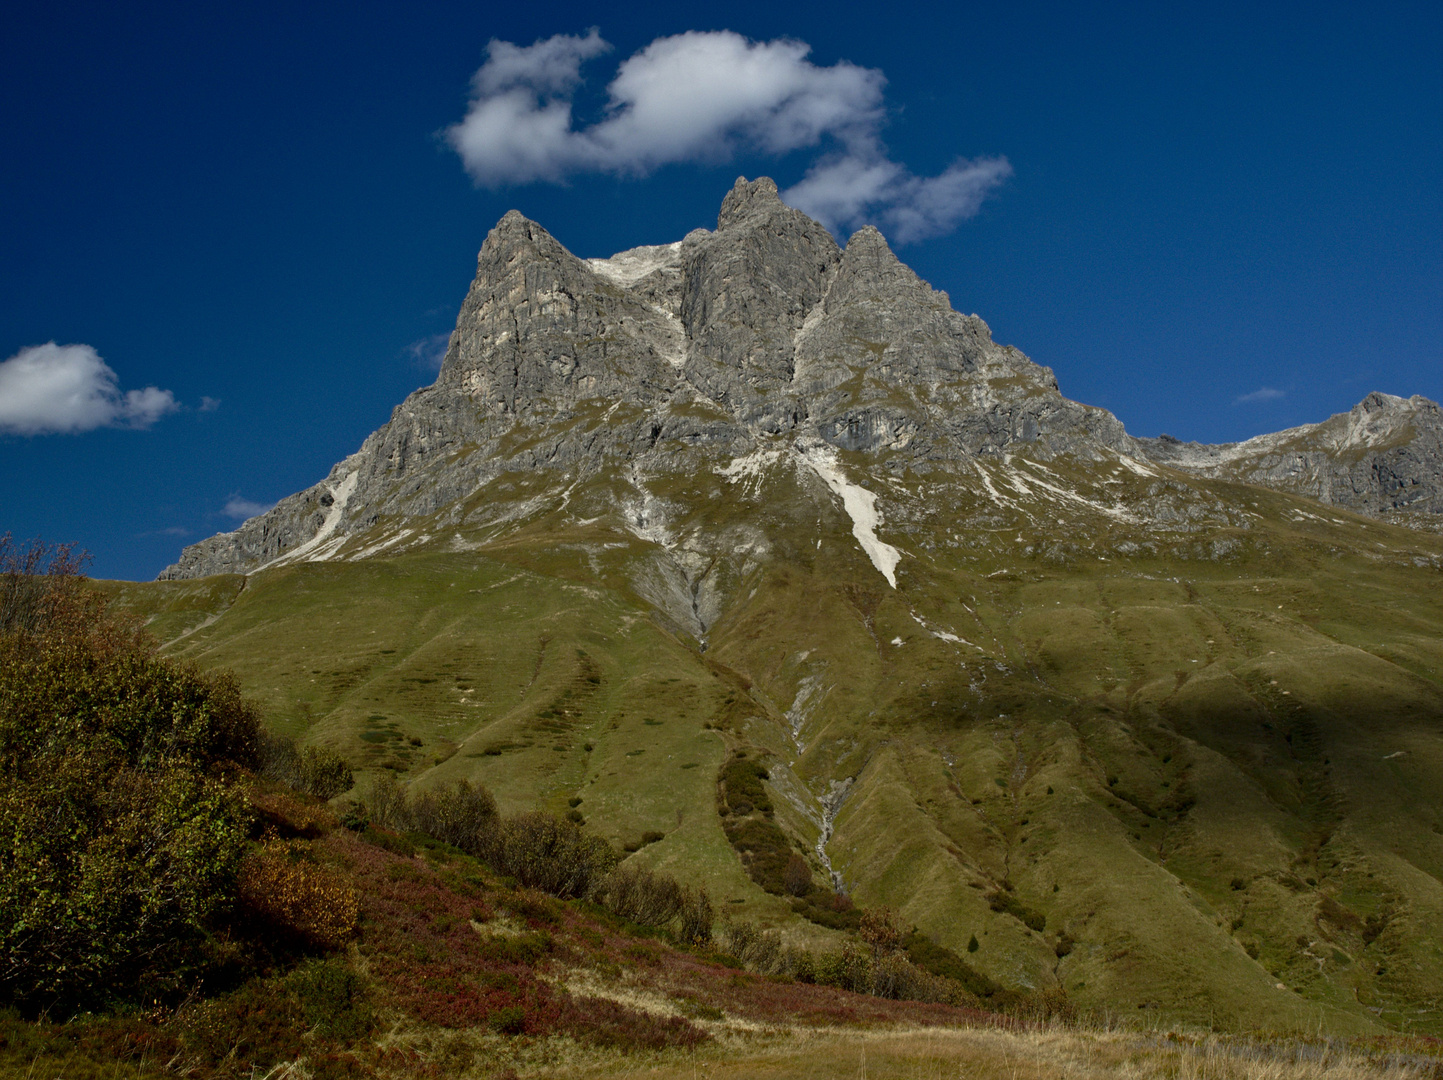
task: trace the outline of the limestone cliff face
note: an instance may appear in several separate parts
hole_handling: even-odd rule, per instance
[[[1315,498],[1319,501],[1375,516],[1403,513],[1443,514],[1443,412],[1438,403],[1417,395],[1407,399],[1374,391],[1347,413],[1336,414],[1327,421],[1260,436],[1240,443],[1209,445],[1182,442],[1165,436],[1155,440],[1139,440],[1147,454],[1155,461],[1207,476],[1243,481]]]
[[[739,179],[723,201],[715,231],[698,229],[677,243],[633,249],[606,259],[579,260],[537,224],[511,211],[488,233],[436,383],[409,396],[357,452],[336,465],[326,479],[236,529],[187,547],[162,579],[245,571],[298,560],[362,558],[425,542],[447,529],[525,516],[543,495],[479,505],[476,494],[508,477],[555,480],[553,501],[590,477],[614,477],[598,512],[631,513],[649,475],[685,476],[782,443],[817,460],[813,450],[859,454],[890,475],[972,476],[973,463],[1022,451],[1039,462],[1062,456],[1083,462],[1148,457],[1167,466],[1283,487],[1368,512],[1439,506],[1439,407],[1414,398],[1404,419],[1398,399],[1368,398],[1364,435],[1332,433],[1339,421],[1223,448],[1132,439],[1111,413],[1064,399],[1050,370],[995,342],[981,318],[963,315],[898,260],[876,229],[863,228],[840,249],[823,226],[781,203],[773,181]]]

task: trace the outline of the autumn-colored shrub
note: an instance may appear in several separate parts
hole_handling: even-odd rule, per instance
[[[327,949],[339,948],[351,939],[359,914],[359,902],[356,893],[338,873],[308,860],[301,841],[275,841],[248,855],[242,864],[239,880],[239,895],[242,906],[249,913],[309,944]]]
[[[864,943],[872,948],[874,957],[882,957],[894,953],[899,949],[903,934],[894,910],[885,906],[864,911],[860,923],[859,934]]]
[[[631,1009],[614,1001],[595,997],[579,997],[568,1000],[561,1012],[561,1025],[580,1041],[596,1046],[624,1050],[661,1050],[671,1048],[692,1048],[708,1039],[707,1033],[680,1016],[661,1017]]]
[[[812,869],[805,859],[798,853],[792,852],[789,857],[783,879],[784,887],[789,894],[798,897],[803,897],[809,894],[814,887]]]

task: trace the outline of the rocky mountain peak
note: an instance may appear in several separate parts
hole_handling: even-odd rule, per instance
[[[252,569],[298,560],[365,557],[431,538],[415,521],[471,522],[507,475],[565,494],[586,477],[625,474],[625,486],[593,505],[595,513],[625,512],[628,530],[650,537],[659,509],[643,477],[703,474],[749,454],[799,456],[836,491],[851,490],[833,455],[849,451],[888,475],[973,476],[979,462],[1022,452],[1039,462],[1062,457],[1089,465],[1148,457],[1179,469],[1248,479],[1374,512],[1439,506],[1443,422],[1431,401],[1376,395],[1324,424],[1221,447],[1131,438],[1111,413],[1063,398],[1051,370],[994,341],[983,319],[962,314],[897,258],[878,229],[864,226],[841,249],[825,227],[782,202],[774,181],[739,179],[723,201],[715,231],[696,229],[678,242],[634,248],[604,259],[578,259],[542,226],[511,210],[487,233],[437,381],[399,404],[389,421],[319,483],[236,529],[187,548],[167,578]],[[539,496],[505,511],[525,519],[551,498]]]
[[[768,177],[760,177],[754,181],[749,181],[743,176],[739,176],[731,189],[724,198],[717,218],[717,229],[722,230],[755,215],[768,214],[787,209],[781,200],[776,182]]]

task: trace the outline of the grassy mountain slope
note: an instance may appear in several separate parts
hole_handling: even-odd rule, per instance
[[[421,786],[458,775],[483,780],[504,805],[573,810],[644,863],[705,884],[725,909],[816,939],[830,932],[799,917],[765,868],[789,848],[808,859],[819,883],[834,874],[862,905],[886,904],[1004,987],[1065,993],[1074,1002],[1235,1027],[1438,1030],[1443,987],[1443,547],[1437,538],[1254,487],[1201,480],[1131,461],[978,460],[971,476],[899,473],[847,454],[839,467],[879,499],[878,539],[901,549],[894,590],[862,548],[841,500],[788,449],[639,475],[618,470],[569,480],[508,473],[435,521],[378,522],[332,559],[240,576],[112,587],[167,643],[169,654],[234,671],[280,729],[338,749],[362,772],[391,768]],[[770,810],[718,796],[718,777],[738,750],[763,767]],[[393,554],[343,561],[390,539]]]

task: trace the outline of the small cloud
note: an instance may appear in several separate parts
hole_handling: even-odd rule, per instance
[[[215,411],[221,406],[221,400],[204,395],[198,408],[199,412],[206,413]]]
[[[83,344],[60,346],[53,342],[25,348],[0,364],[0,433],[27,435],[55,433],[77,433],[102,427],[145,428],[179,407],[172,393],[153,386],[120,393],[117,374],[104,362],[93,347]]]
[[[1234,399],[1233,405],[1248,405],[1277,400],[1286,396],[1284,391],[1268,387],[1262,387],[1254,391],[1239,396]]]
[[[1013,174],[1011,164],[1003,157],[958,160],[937,177],[917,177],[897,163],[887,160],[879,146],[825,160],[812,167],[802,181],[782,193],[783,200],[835,230],[877,221],[895,244],[906,244],[947,233],[964,220],[976,215],[988,194]]]
[[[557,35],[524,47],[493,39],[486,63],[473,75],[473,94],[465,117],[444,133],[477,185],[492,188],[540,181],[558,183],[583,172],[638,177],[673,163],[722,163],[741,151],[777,156],[816,147],[822,154],[799,184],[782,194],[785,201],[835,229],[873,222],[885,226],[896,241],[905,243],[950,230],[977,211],[983,199],[1013,172],[1005,158],[959,159],[937,177],[918,177],[890,158],[879,136],[886,119],[883,72],[845,62],[822,67],[809,61],[810,45],[794,39],[752,41],[731,31],[689,32],[657,39],[619,64],[607,87],[609,102],[603,117],[587,126],[574,123],[572,104],[584,63],[611,50],[594,27],[586,36]]]
[[[275,506],[275,502],[265,503],[249,500],[233,493],[220,513],[237,521],[253,518],[267,512]]]
[[[439,372],[449,345],[450,332],[434,334],[415,341],[405,347],[404,353],[410,357],[415,366],[433,373]]]
[[[174,526],[135,534],[140,538],[161,537],[184,537],[192,534],[192,530],[179,526]]]

